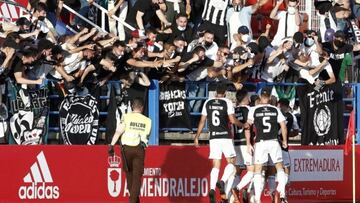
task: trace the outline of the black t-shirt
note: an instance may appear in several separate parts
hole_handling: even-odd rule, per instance
[[[126,22],[130,24],[130,25],[137,26],[136,19],[137,12],[139,11],[145,14],[142,16],[144,26],[149,23],[156,13],[156,11],[160,9],[159,5],[158,4],[154,4],[153,5],[152,0],[137,0],[133,7],[131,8],[129,8],[128,13],[126,20]]]
[[[231,138],[230,126],[229,119],[229,115],[234,114],[234,109],[233,105],[231,101],[225,98],[214,98],[212,99],[208,99],[203,106],[202,113],[201,112],[202,115],[207,117],[208,122],[208,126],[210,135],[210,139],[225,138]]]
[[[341,65],[346,53],[351,53],[353,50],[353,45],[349,44],[346,44],[342,47],[335,50],[332,42],[326,42],[322,44],[323,48],[323,50],[327,52],[328,53],[330,58],[329,62],[331,65],[336,79],[340,78],[339,77],[339,73],[341,68]],[[325,73],[323,70],[321,75],[320,73],[320,77],[324,77],[323,74]]]
[[[254,124],[256,131],[256,138],[255,142],[259,142],[261,140],[270,140],[277,139],[278,135],[279,127],[278,123],[285,121],[285,118],[281,112],[277,107],[268,104],[264,104],[262,105],[258,105],[254,107],[251,108],[248,115],[248,123],[253,124]]]
[[[239,145],[246,145],[246,141],[245,132],[243,128],[240,128],[235,125],[234,126],[234,145],[238,146]],[[242,123],[246,123],[247,121],[248,116],[249,108],[248,106],[239,106],[235,108],[235,115],[236,119],[240,121]]]
[[[210,67],[214,65],[214,60],[211,59],[205,56],[204,60],[195,62],[189,65],[186,70],[182,73],[180,74],[182,75],[186,75],[190,73],[194,70],[201,67]],[[180,62],[186,62],[190,60],[193,56],[193,52],[188,52],[184,54],[181,59]]]

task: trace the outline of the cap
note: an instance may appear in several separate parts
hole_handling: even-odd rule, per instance
[[[242,26],[238,28],[238,33],[241,34],[249,34],[250,32],[247,26]]]
[[[31,23],[28,19],[24,17],[22,17],[18,18],[18,20],[16,21],[16,25],[19,26],[25,25],[30,26],[31,24]]]
[[[263,88],[262,87],[261,94],[261,95],[266,96],[270,96],[271,95],[272,87],[271,86],[267,86]]]

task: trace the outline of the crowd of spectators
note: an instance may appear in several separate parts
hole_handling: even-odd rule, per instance
[[[262,34],[253,32],[251,26],[252,15],[258,11],[263,5],[268,4],[269,0],[248,1],[242,0],[129,0],[107,1],[108,5],[98,2],[109,10],[106,20],[108,33],[93,27],[78,17],[73,17],[64,8],[64,4],[68,4],[82,15],[97,22],[91,12],[93,1],[31,0],[28,5],[29,17],[21,17],[14,22],[8,19],[3,20],[0,28],[2,39],[0,54],[0,95],[4,97],[6,81],[10,80],[20,88],[20,95],[25,105],[29,104],[28,90],[49,80],[57,84],[64,94],[85,94],[94,90],[94,86],[105,86],[109,80],[121,81],[121,85],[117,89],[130,87],[134,83],[149,87],[151,79],[157,79],[162,83],[174,81],[226,81],[237,89],[242,89],[247,82],[298,82],[311,84],[317,89],[337,81],[348,82],[351,78],[352,52],[360,50],[360,45],[349,44],[349,35],[352,37],[350,19],[357,19],[360,2],[347,0],[321,1],[306,1],[307,4],[315,4],[316,14],[320,19],[320,30],[299,30],[306,19],[305,13],[299,12],[299,0],[276,1],[268,17],[278,22],[276,27],[269,24],[264,25]],[[187,86],[188,96],[205,96],[205,87],[201,84],[195,83]],[[60,21],[67,22],[73,31],[61,32],[57,28]],[[199,111],[202,104],[193,100],[190,104],[193,111]],[[136,29],[132,30],[120,22],[114,21],[113,16],[117,16]],[[271,30],[275,30],[275,36],[271,35]]]

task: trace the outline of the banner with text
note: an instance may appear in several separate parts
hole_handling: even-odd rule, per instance
[[[48,200],[55,202],[127,202],[129,194],[127,190],[126,177],[122,167],[119,147],[114,148],[117,156],[108,157],[107,152],[108,146],[32,146],[28,147],[14,146],[0,146],[0,162],[4,164],[0,169],[0,191],[0,202],[42,202]],[[209,147],[201,147],[185,146],[181,147],[168,146],[146,148],[145,170],[143,175],[140,202],[156,202],[161,203],[184,202],[208,202],[209,182],[209,175],[211,168],[211,163],[208,158]],[[319,147],[295,147],[290,148],[292,168],[290,179],[291,183],[287,188],[287,194],[290,202],[305,202],[338,201],[351,200],[352,194],[351,185],[351,156],[344,156],[342,147],[329,147],[325,146]],[[263,202],[271,202],[266,188],[263,198]],[[360,147],[357,147],[356,156],[360,156]],[[223,161],[220,173],[221,175],[226,162]],[[357,199],[360,199],[359,187],[357,187]],[[358,175],[356,182],[360,181]],[[356,167],[360,167],[359,161]]]
[[[63,140],[65,144],[69,145],[76,144],[84,144],[91,145],[95,144],[98,135],[99,121],[99,112],[97,106],[97,101],[92,95],[82,96],[67,95],[64,99],[60,106],[59,111],[60,123],[61,135]]]
[[[301,112],[301,118],[302,126],[307,126],[306,128],[302,128],[302,139],[301,141],[303,145],[335,145],[344,143],[343,111],[343,89],[341,83],[339,82],[330,85],[326,85],[321,89],[319,91],[315,90],[313,86],[309,85],[296,87],[299,97],[299,101]]]
[[[16,87],[9,83],[8,87],[10,98],[9,96],[11,115],[12,113],[9,124],[10,124],[10,131],[12,136],[9,141],[9,143],[15,143],[21,145],[34,145],[46,143],[47,136],[48,132],[48,119],[49,111],[48,92],[48,88],[43,88],[35,90],[29,90]]]
[[[169,84],[162,84],[160,87],[160,128],[186,128],[191,129],[191,122],[188,107],[186,100],[185,83],[175,82]]]

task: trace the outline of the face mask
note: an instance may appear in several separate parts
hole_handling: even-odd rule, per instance
[[[247,35],[242,35],[241,38],[242,41],[247,44],[247,42],[248,44],[251,40],[250,36],[246,34]]]
[[[287,10],[287,12],[291,15],[295,14],[296,10],[296,8],[289,6]]]
[[[313,38],[306,38],[304,42],[305,46],[310,47],[313,45],[314,45],[315,42]]]
[[[176,48],[176,52],[178,53],[182,53],[183,52],[183,48]]]
[[[209,42],[205,41],[205,46],[208,47],[212,46],[213,42]]]
[[[183,27],[179,26],[177,27],[179,31],[185,31],[186,29],[186,27]]]
[[[38,19],[40,21],[44,21],[45,19],[45,17],[43,16],[39,16]]]
[[[340,48],[344,46],[345,44],[345,43],[339,40],[334,40],[334,44],[335,46]]]

